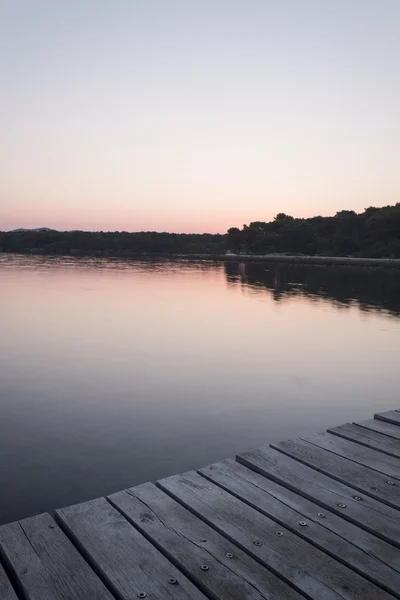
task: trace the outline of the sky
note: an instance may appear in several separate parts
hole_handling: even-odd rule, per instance
[[[253,221],[268,221],[280,211],[299,217],[334,214],[343,208],[361,212],[364,208],[400,202],[400,68],[400,0],[119,0],[0,0],[0,230],[45,226],[60,229],[197,232],[224,232],[230,227]]]

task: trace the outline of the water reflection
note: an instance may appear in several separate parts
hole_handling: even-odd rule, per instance
[[[268,293],[277,302],[283,301],[288,298],[301,297],[310,299],[323,298],[331,301],[336,305],[343,307],[357,306],[361,311],[383,311],[395,317],[400,317],[400,270],[345,267],[297,265],[281,265],[274,263],[237,263],[230,262],[223,264],[228,284],[235,286],[239,283],[261,294]]]
[[[149,261],[0,255],[0,483],[0,523],[107,494],[146,481],[193,469],[267,443],[311,433],[349,420],[368,418],[375,412],[398,407],[398,357],[400,349],[400,328],[399,313],[398,273],[343,269],[233,263],[174,261]]]

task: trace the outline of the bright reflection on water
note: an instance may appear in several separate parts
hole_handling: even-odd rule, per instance
[[[1,314],[0,319],[0,523],[109,493],[140,483],[201,466],[277,440],[310,433],[350,420],[369,418],[374,411],[399,407],[400,273],[363,270],[230,263],[148,262],[8,256],[0,255]]]

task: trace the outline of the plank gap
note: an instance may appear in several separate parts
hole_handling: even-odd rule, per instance
[[[119,592],[108,579],[101,569],[90,556],[73,532],[70,530],[59,516],[57,512],[55,512],[54,517],[58,525],[63,532],[90,567],[99,578],[111,594],[118,600],[124,600],[123,596]]]
[[[153,540],[150,534],[147,533],[145,529],[138,526],[117,504],[113,502],[111,498],[107,495],[106,499],[129,523],[167,559],[194,585],[204,594],[204,596],[210,600],[219,600],[218,597],[213,594],[208,590],[193,576],[189,570],[184,568],[174,556],[169,553],[164,547]],[[123,490],[128,493],[129,493],[129,490]]]
[[[7,558],[0,545],[0,580],[2,576],[2,569],[6,580],[5,585],[6,587],[8,582],[10,587],[10,593],[6,588],[5,591],[6,595],[4,600],[14,600],[14,598],[20,600],[29,600],[25,593],[25,592],[16,575],[12,568],[11,564],[8,562]],[[1,580],[0,583],[1,586]]]

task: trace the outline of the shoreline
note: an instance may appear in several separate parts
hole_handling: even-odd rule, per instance
[[[320,256],[321,255],[288,255],[269,254],[265,255],[226,255],[223,260],[240,260],[266,262],[298,264],[321,265],[352,266],[386,266],[400,268],[400,258],[382,258],[352,257]]]
[[[0,251],[0,255],[38,256],[76,258],[110,258],[140,260],[185,260],[189,261],[203,260],[227,262],[261,262],[283,264],[292,264],[316,266],[320,265],[331,266],[381,267],[400,268],[400,258],[383,258],[351,257],[307,255],[267,254],[262,255],[246,254],[205,254],[201,253],[185,254],[175,254],[115,253],[84,253],[76,250],[67,254],[63,254],[39,252],[8,252]]]

